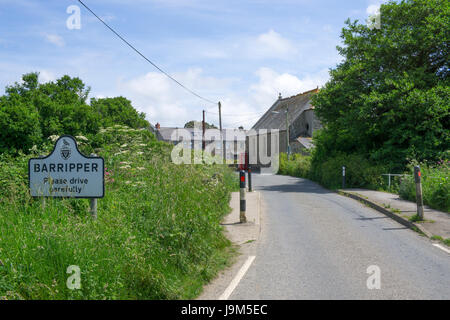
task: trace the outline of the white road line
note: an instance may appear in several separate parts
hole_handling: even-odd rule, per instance
[[[433,246],[437,247],[446,252],[450,254],[450,250],[446,248],[439,244],[433,244]]]
[[[218,300],[227,300],[235,289],[241,280],[244,276],[256,257],[254,256],[249,256],[248,258],[235,277],[231,282],[224,292],[219,298]]]

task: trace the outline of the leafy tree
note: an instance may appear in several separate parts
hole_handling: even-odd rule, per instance
[[[13,93],[8,96],[4,96],[0,97],[0,153],[15,153],[19,150],[28,151],[34,144],[38,144],[41,141],[42,137],[41,129],[39,123],[39,114],[34,106],[23,102],[17,93]]]
[[[37,111],[39,115],[38,123],[44,139],[52,135],[70,134],[75,135],[82,133],[84,134],[95,133],[99,130],[99,116],[86,102],[90,89],[85,87],[85,84],[78,78],[72,78],[66,75],[54,82],[39,84],[38,79],[39,73],[29,73],[22,76],[22,83],[16,83],[12,86],[6,88],[6,94],[4,98],[8,100],[14,99],[16,103],[33,106],[33,110]],[[20,127],[21,123],[16,123]]]
[[[450,7],[447,0],[405,0],[398,3],[390,2],[381,6],[381,29],[371,29],[357,21],[347,21],[341,35],[344,45],[337,50],[344,57],[343,62],[330,72],[331,79],[313,99],[317,114],[326,127],[317,138],[317,149],[314,155],[317,164],[341,153],[355,153],[364,155],[374,161],[387,164],[393,169],[403,168],[408,159],[433,160],[448,156],[450,145],[450,124],[449,107],[450,103],[449,70]]]
[[[196,121],[192,120],[192,121],[187,122],[184,127],[185,128],[194,128],[194,126],[202,127],[202,121]],[[205,128],[208,129],[218,129],[214,124],[210,124],[206,122],[205,123]]]
[[[107,98],[97,99],[95,98],[91,99],[91,105],[97,113],[99,113],[101,117],[101,122],[103,127],[111,126],[117,124],[121,124],[126,125],[133,128],[147,128],[150,126],[149,122],[145,118],[145,113],[140,113],[132,106],[131,101],[123,97],[116,97],[114,98]]]

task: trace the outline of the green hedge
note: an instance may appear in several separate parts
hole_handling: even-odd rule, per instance
[[[450,181],[449,176],[450,172],[449,165],[449,161],[441,161],[439,165],[434,167],[429,166],[426,164],[421,164],[423,198],[424,204],[436,209],[450,212]],[[410,175],[402,179],[399,188],[399,195],[404,199],[412,201],[416,201],[415,181],[413,175],[413,166],[411,166],[409,171]]]

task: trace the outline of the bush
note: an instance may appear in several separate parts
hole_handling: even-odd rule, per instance
[[[364,188],[375,189],[383,183],[383,178],[381,175],[385,172],[385,168],[380,165],[374,165],[368,160],[361,155],[353,154],[350,155],[340,154],[321,163],[314,160],[314,155],[312,161],[312,170],[311,174],[312,178],[324,186],[330,188],[334,189],[342,187],[342,167],[346,166],[346,187],[351,188]]]
[[[292,176],[304,178],[310,178],[311,162],[311,157],[299,154],[291,154],[289,162],[287,159],[287,153],[280,153],[280,159],[279,174]]]
[[[450,212],[450,196],[449,161],[441,161],[437,166],[430,166],[425,163],[420,165],[422,174],[422,191],[424,204],[436,209]],[[404,200],[416,201],[416,194],[414,176],[413,178],[414,170],[414,165],[411,163],[409,170],[410,175],[401,180],[399,190],[399,194]]]

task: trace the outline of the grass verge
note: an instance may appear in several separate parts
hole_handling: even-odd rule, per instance
[[[88,199],[48,199],[44,209],[40,200],[31,198],[28,194],[27,182],[27,156],[14,158],[0,157],[0,298],[5,299],[190,299],[199,295],[204,284],[214,277],[218,271],[228,264],[232,253],[230,242],[224,237],[220,223],[223,215],[229,212],[230,192],[237,188],[237,180],[227,167],[215,165],[174,165],[170,160],[171,145],[158,142],[148,131],[132,129],[122,126],[116,126],[101,131],[92,141],[80,144],[81,149],[86,155],[93,151],[105,158],[106,196],[98,201],[98,220],[94,221],[88,212]],[[66,272],[70,265],[80,266],[81,274],[81,290],[68,290],[66,283],[69,276]],[[50,143],[48,149],[40,152],[49,153]]]

